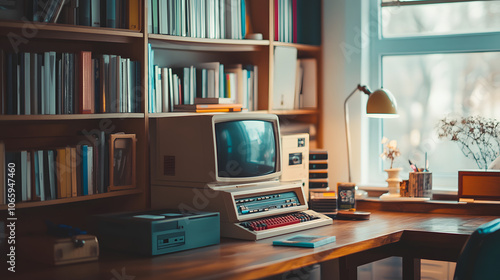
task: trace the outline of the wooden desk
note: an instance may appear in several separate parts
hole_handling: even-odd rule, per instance
[[[410,278],[417,275],[416,268],[420,262],[417,258],[423,258],[439,260],[456,261],[462,247],[471,233],[480,225],[496,218],[492,216],[478,216],[384,212],[372,212],[371,219],[366,221],[352,221],[334,220],[333,225],[300,232],[304,234],[325,235],[335,235],[338,241],[315,249],[271,246],[272,241],[285,236],[266,239],[257,242],[223,239],[221,244],[177,253],[153,257],[141,257],[110,252],[102,252],[100,261],[57,267],[47,267],[17,261],[16,272],[7,274],[10,279],[39,279],[132,279],[123,276],[135,276],[135,280],[152,279],[255,279],[269,276],[317,263],[330,265],[332,260],[339,259],[341,279],[356,277],[356,266],[389,256],[403,256],[403,262],[405,277]],[[5,274],[5,263],[0,276]]]

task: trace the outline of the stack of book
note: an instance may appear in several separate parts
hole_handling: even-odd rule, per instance
[[[57,53],[52,51],[43,53],[18,53],[8,52],[4,53],[0,49],[0,61],[2,65],[0,73],[0,107],[2,114],[15,115],[62,114],[117,113],[133,113],[141,111],[140,104],[141,104],[140,63],[117,55],[98,55],[93,58],[91,51],[83,51],[76,53]]]
[[[53,23],[58,23],[97,27],[118,28],[135,30],[140,31],[141,0],[130,0],[126,1],[118,0],[27,0],[25,1],[1,1],[3,12],[0,12],[0,19],[9,19],[20,20],[27,19],[34,22]],[[10,4],[7,2],[20,2],[22,3]]]
[[[313,211],[324,213],[328,213],[333,216],[337,213],[337,196],[335,191],[321,191],[317,189],[310,192],[309,206]]]
[[[149,9],[148,18],[148,29],[151,33],[202,38],[221,39],[244,39],[247,29],[246,0],[173,0],[169,1],[157,0],[148,0]]]
[[[274,11],[275,41],[304,44],[319,45],[321,44],[321,0],[274,0]]]
[[[14,188],[16,202],[29,201],[42,201],[88,195],[107,192],[107,187],[109,183],[109,164],[108,147],[105,134],[102,130],[98,135],[91,135],[92,141],[81,141],[77,144],[64,147],[56,147],[49,149],[27,149],[12,151],[5,151],[4,143],[0,142],[0,162],[4,164],[0,173],[0,178],[4,178],[0,187],[0,204],[5,204],[8,194],[12,192],[9,188]]]
[[[154,64],[154,51],[149,44],[149,70],[151,74],[149,76],[149,112],[154,113],[169,112],[181,110],[195,111],[195,98],[226,98],[231,100],[231,103],[241,104],[240,109],[257,110],[258,82],[258,67],[254,65],[245,65],[241,64],[225,65],[219,62],[207,62],[180,68],[162,67]]]

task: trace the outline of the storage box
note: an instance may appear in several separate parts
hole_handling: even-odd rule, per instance
[[[99,254],[99,247],[97,238],[93,235],[77,235],[71,238],[59,238],[45,235],[43,236],[21,236],[19,239],[19,250],[23,257],[25,256],[36,262],[40,262],[52,265],[59,265],[92,261],[98,260]]]

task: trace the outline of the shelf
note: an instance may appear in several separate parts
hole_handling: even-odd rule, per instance
[[[314,115],[318,114],[318,110],[316,109],[297,109],[295,110],[271,110],[268,112],[274,114],[279,115]]]
[[[153,119],[155,118],[174,117],[184,116],[197,115],[218,114],[228,114],[228,112],[208,112],[204,113],[188,112],[168,112],[164,113],[149,113],[148,116],[151,120],[152,117]],[[234,113],[242,113],[240,112],[231,112]]]
[[[295,110],[262,110],[252,111],[232,112],[235,113],[258,113],[265,114],[270,113],[268,114],[285,115],[314,115],[318,114],[318,109],[297,109]],[[183,112],[168,112],[166,113],[149,113],[147,118],[157,118],[170,117],[187,116],[195,114],[197,115],[204,114],[228,114],[226,113],[220,113],[216,112],[208,113]]]
[[[312,45],[302,44],[288,43],[280,42],[276,42],[276,41],[271,44],[274,46],[282,46],[293,47],[297,48],[298,51],[311,52],[318,52],[321,50],[321,46]]]
[[[0,20],[0,36],[6,36],[12,32],[28,40],[31,38],[44,39],[57,39],[64,40],[87,41],[99,42],[122,43],[131,43],[133,39],[139,38],[143,38],[143,33],[133,30],[110,28],[80,26],[76,25],[58,24],[37,22],[21,21],[4,21]]]
[[[249,40],[217,39],[197,38],[180,36],[176,36],[156,34],[149,34],[149,42],[152,44],[153,48],[158,48],[175,50],[196,51],[228,52],[236,52],[255,51],[270,44],[268,40]]]
[[[15,204],[15,209],[29,208],[42,206],[55,205],[84,201],[88,201],[90,200],[106,198],[123,196],[130,195],[139,194],[143,192],[142,190],[136,188],[136,189],[109,192],[100,194],[81,196],[66,198],[57,199],[44,201],[20,202]],[[0,205],[0,211],[8,209],[8,205]]]
[[[144,118],[144,113],[108,113],[106,114],[80,114],[58,115],[0,115],[0,121],[36,121],[59,120],[73,120],[96,119],[123,119],[140,118]]]

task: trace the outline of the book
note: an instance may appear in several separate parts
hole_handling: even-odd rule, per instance
[[[106,1],[106,5],[105,9],[106,13],[106,26],[104,27],[115,28],[117,27],[116,22],[116,0],[104,0]]]
[[[66,187],[67,181],[66,174],[67,170],[66,163],[66,152],[65,148],[61,148],[56,150],[56,166],[57,188],[57,198],[65,198],[66,196]]]
[[[71,183],[70,192],[67,197],[76,197],[77,195],[77,180],[76,182],[77,174],[77,157],[76,148],[71,146],[70,151],[70,165],[71,163],[70,177]]]
[[[81,51],[78,55],[78,79],[79,87],[78,85],[79,105],[79,114],[91,114],[95,112],[94,104],[94,92],[92,86],[92,63],[91,52],[87,51]]]
[[[55,161],[54,150],[48,150],[47,152],[48,164],[48,168],[49,188],[49,194],[50,199],[55,199],[57,198],[56,189],[56,180]]]
[[[141,17],[140,16],[142,13],[141,6],[141,2],[138,0],[130,0],[128,3],[128,11],[129,15],[128,22],[128,27],[131,31],[132,30],[140,31],[140,21]]]
[[[292,246],[299,247],[314,248],[322,246],[336,241],[336,236],[324,236],[304,235],[297,235],[292,237],[284,239],[278,240],[273,241],[273,245],[282,246]]]
[[[90,26],[95,27],[100,27],[101,25],[101,5],[100,0],[91,0],[90,7]]]
[[[302,87],[301,96],[302,96],[300,104],[300,108],[317,108],[317,63],[316,59],[312,58],[305,59],[300,59],[300,66],[303,70],[302,81]]]
[[[234,104],[234,100],[233,100],[230,98],[222,98],[218,97],[212,98],[200,98],[196,97],[194,101],[194,104]]]
[[[79,3],[78,11],[78,15],[79,25],[88,26],[92,26],[91,20],[92,16],[91,7],[91,1],[89,0],[80,0]]]
[[[242,105],[240,104],[185,104],[183,105],[175,105],[174,107],[174,111],[195,112],[232,112],[241,111]]]
[[[321,45],[321,0],[297,0],[297,38],[295,42],[301,44]]]
[[[81,157],[82,161],[81,163],[82,173],[81,171],[82,177],[81,175],[82,183],[82,191],[81,195],[88,195],[88,184],[89,186],[88,179],[88,175],[87,177],[88,171],[89,162],[88,159],[88,146],[86,145],[82,145],[81,150]]]
[[[49,155],[49,151],[48,150],[44,150],[42,151],[43,155],[43,169],[44,173],[43,177],[44,183],[44,189],[40,191],[44,193],[44,200],[48,200],[55,199],[51,196],[51,192],[50,179],[51,173],[49,169],[50,161]]]
[[[44,155],[43,150],[37,150],[35,156],[36,160],[35,165],[37,170],[35,170],[35,174],[38,174],[36,179],[37,180],[36,195],[40,198],[41,202],[46,200],[45,195],[45,176],[44,159]]]
[[[289,110],[294,108],[295,86],[296,71],[297,49],[292,47],[276,46],[274,52],[274,71],[273,100],[272,109],[280,109]]]
[[[162,104],[162,108],[161,112],[168,112],[170,111],[169,106],[170,108],[170,97],[171,95],[169,89],[169,79],[168,68],[160,68],[161,70],[161,91],[162,97],[161,95]]]
[[[230,92],[229,90],[227,91],[231,93],[226,97],[228,97],[234,101],[234,103],[239,103],[243,104],[244,102],[244,94],[243,77],[243,73],[242,64],[236,64],[234,65],[230,65],[226,66],[225,71],[225,73],[231,73],[235,74],[232,80],[231,79],[231,83],[232,87]]]
[[[82,174],[82,177],[87,176],[88,186],[88,194],[90,195],[94,194],[94,185],[95,187],[94,180],[94,153],[93,148],[92,146],[88,146],[87,153],[87,164],[88,162],[87,170],[87,174]]]
[[[302,107],[302,97],[301,99],[302,93],[303,71],[303,69],[300,62],[300,59],[297,59],[296,66],[296,73],[295,86],[294,105],[294,109],[298,109]]]

